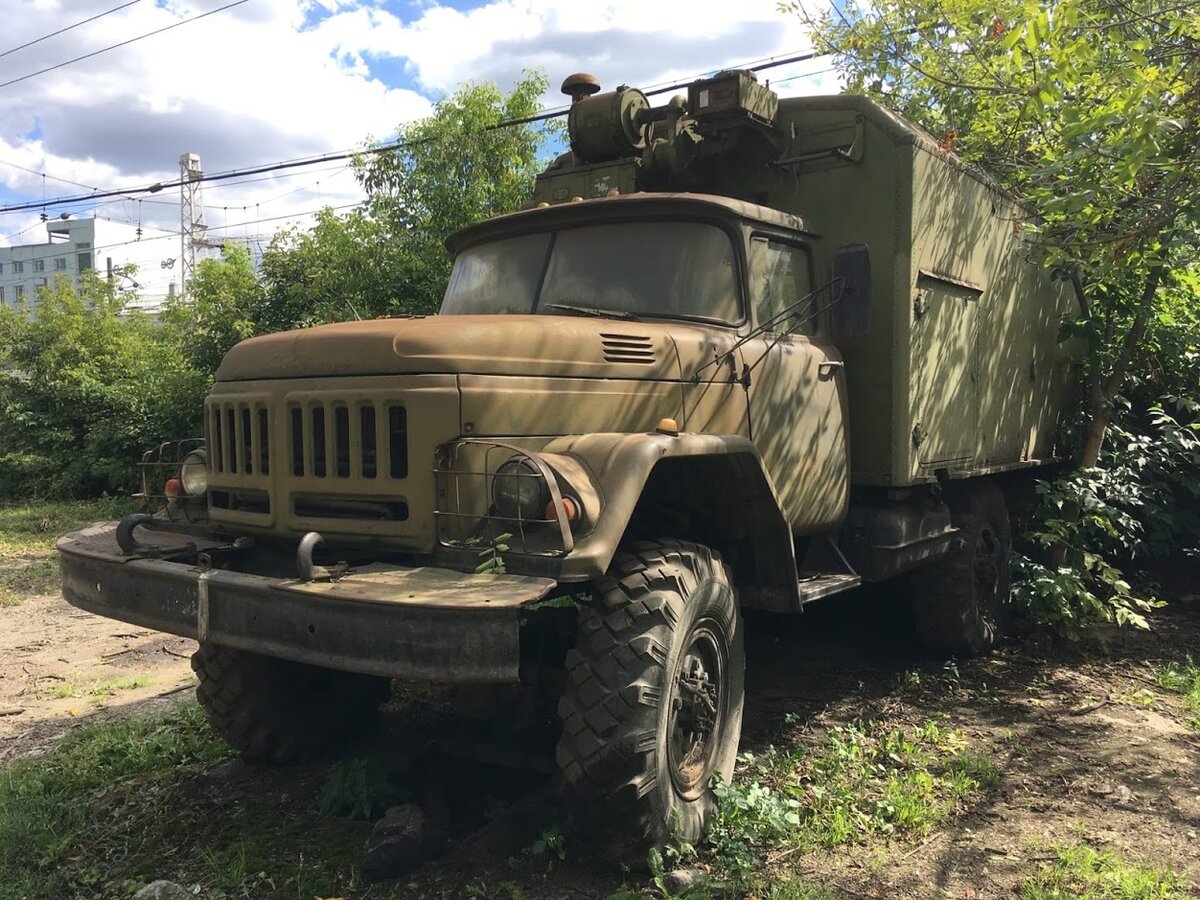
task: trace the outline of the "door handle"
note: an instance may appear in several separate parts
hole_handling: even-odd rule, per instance
[[[825,360],[820,362],[818,367],[821,374],[826,374],[831,372],[834,370],[844,368],[844,361],[838,360]]]

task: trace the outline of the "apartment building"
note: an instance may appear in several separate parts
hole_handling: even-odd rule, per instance
[[[138,299],[131,305],[150,311],[158,309],[168,295],[174,293],[178,267],[179,235],[164,231],[93,218],[66,219],[56,218],[45,223],[46,241],[0,248],[0,304],[32,313],[38,301],[38,288],[52,284],[56,278],[65,277],[77,285],[80,274],[88,269],[116,281],[121,288],[134,290]]]

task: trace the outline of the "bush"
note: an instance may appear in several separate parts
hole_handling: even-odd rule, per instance
[[[130,492],[137,487],[137,464],[145,450],[167,438],[197,436],[208,377],[193,369],[181,355],[177,333],[126,307],[131,296],[117,292],[113,284],[87,272],[77,292],[66,278],[40,291],[33,317],[8,308],[0,309],[0,352],[10,367],[0,374],[0,495],[8,498],[49,497],[87,497]]]

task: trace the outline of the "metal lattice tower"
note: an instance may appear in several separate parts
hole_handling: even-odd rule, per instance
[[[181,252],[180,293],[185,299],[190,292],[190,285],[195,269],[197,248],[207,246],[206,228],[200,178],[202,174],[200,156],[194,153],[185,153],[180,156],[181,204]]]

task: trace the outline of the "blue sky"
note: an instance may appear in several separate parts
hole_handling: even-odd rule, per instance
[[[249,0],[241,5],[73,65],[0,88],[0,205],[63,196],[87,192],[78,185],[110,189],[176,178],[180,153],[197,152],[210,172],[341,150],[393,133],[397,125],[429,113],[430,105],[463,82],[489,80],[508,87],[528,67],[541,67],[555,87],[571,71],[592,71],[605,84],[653,85],[808,48],[797,18],[780,12],[776,0],[742,0],[737,4],[684,0],[475,0]],[[222,6],[229,0],[145,0],[23,50],[5,51],[118,5],[111,0],[0,0],[0,83]],[[362,196],[345,166],[326,164],[244,183],[205,186],[206,219],[214,234],[263,238],[288,221],[303,222],[313,209],[356,202]],[[75,205],[69,211],[178,229],[178,192],[166,192],[143,200]],[[770,72],[783,94],[835,91],[835,80],[825,59]],[[0,245],[41,239],[38,209],[23,213],[0,213]],[[565,100],[553,90],[543,100],[548,107]]]

